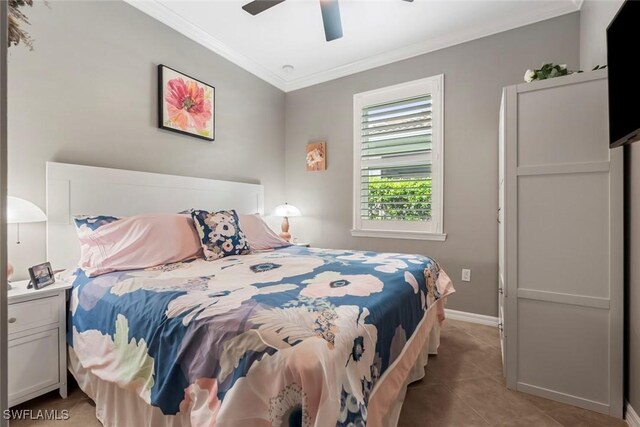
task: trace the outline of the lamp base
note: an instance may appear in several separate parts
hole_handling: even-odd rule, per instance
[[[280,233],[279,236],[280,237],[288,242],[290,242],[291,238],[291,234],[289,233]]]
[[[288,217],[283,217],[283,221],[282,221],[280,237],[288,242],[291,240],[291,235],[289,232],[289,224]]]
[[[7,262],[7,289],[12,289],[10,282],[12,278],[14,272],[14,268],[12,264],[9,262]]]

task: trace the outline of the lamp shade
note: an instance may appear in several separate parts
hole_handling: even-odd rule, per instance
[[[294,206],[284,203],[286,204],[278,205],[273,211],[273,215],[281,217],[288,217],[301,216],[300,210]]]
[[[18,223],[43,222],[47,220],[45,213],[37,206],[31,202],[17,197],[7,196],[7,223],[13,224]]]

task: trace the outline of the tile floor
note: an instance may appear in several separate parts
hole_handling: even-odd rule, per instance
[[[409,387],[399,422],[399,426],[432,426],[436,427],[459,426],[524,426],[528,427],[565,426],[570,427],[628,426],[624,421],[602,415],[597,413],[506,389],[502,375],[498,334],[495,328],[457,321],[448,320],[441,334],[441,345],[438,356],[430,356],[425,378]],[[53,392],[18,406],[13,409],[68,409],[70,417],[68,421],[11,421],[11,427],[46,427],[50,426],[81,427],[102,426],[95,418],[95,408],[92,401],[73,384],[66,400],[61,399],[57,393]]]

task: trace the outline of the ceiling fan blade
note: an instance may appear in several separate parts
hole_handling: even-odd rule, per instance
[[[254,16],[286,0],[255,0],[242,6],[242,9]]]
[[[330,41],[341,38],[343,35],[340,13],[339,4],[338,0],[320,0],[320,3],[323,21],[325,33],[326,41]]]

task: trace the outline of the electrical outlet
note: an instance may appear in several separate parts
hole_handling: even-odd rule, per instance
[[[462,281],[469,282],[470,282],[471,278],[471,270],[469,269],[462,269]]]

